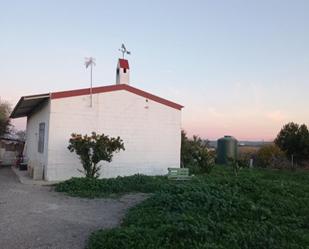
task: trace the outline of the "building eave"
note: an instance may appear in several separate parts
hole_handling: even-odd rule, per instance
[[[50,94],[48,93],[45,94],[31,95],[26,96],[22,96],[14,108],[10,116],[10,118],[16,118],[25,117],[31,114],[34,109],[39,105],[50,98]]]

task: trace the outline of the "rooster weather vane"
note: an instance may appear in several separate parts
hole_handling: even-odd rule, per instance
[[[124,44],[122,42],[122,45],[120,49],[119,50],[122,54],[122,58],[124,59],[125,54],[130,55],[131,53],[131,52],[127,50]]]

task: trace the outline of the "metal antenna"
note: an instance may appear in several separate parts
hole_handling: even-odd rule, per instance
[[[124,59],[124,55],[126,54],[130,55],[131,53],[131,52],[127,50],[124,44],[122,42],[122,45],[120,49],[118,50],[121,51],[122,55],[123,60]]]
[[[85,62],[86,70],[90,65],[90,107],[92,107],[92,77],[93,79],[92,75],[92,71],[93,67],[94,66],[96,65],[95,60],[95,58],[91,57],[87,57],[85,58]]]

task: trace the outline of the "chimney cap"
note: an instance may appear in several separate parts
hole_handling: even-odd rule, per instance
[[[120,68],[129,69],[129,64],[128,60],[124,59],[119,59],[119,66]]]

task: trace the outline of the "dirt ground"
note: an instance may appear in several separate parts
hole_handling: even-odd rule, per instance
[[[87,240],[91,232],[101,228],[111,228],[119,225],[127,209],[135,205],[145,199],[147,195],[141,194],[134,194],[126,195],[118,199],[93,199],[93,200],[69,197],[60,193],[54,192],[51,187],[24,185],[18,182],[16,177],[10,168],[0,168],[0,249],[77,249],[84,248]]]

